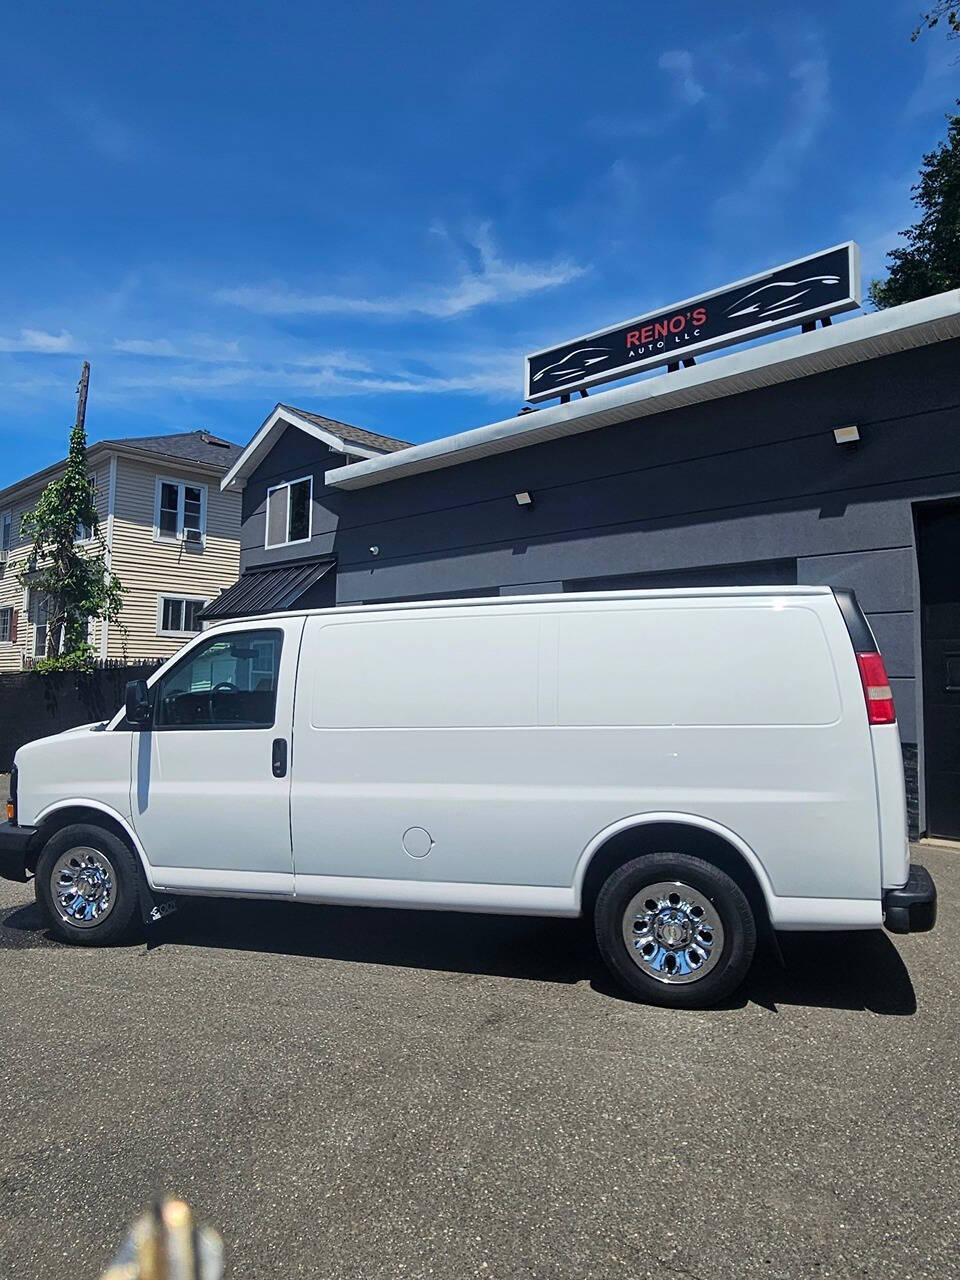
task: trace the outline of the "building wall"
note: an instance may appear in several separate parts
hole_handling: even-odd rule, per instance
[[[327,556],[333,553],[340,508],[344,497],[335,490],[326,490],[324,472],[346,463],[345,455],[329,449],[314,438],[291,426],[284,432],[268,455],[248,479],[243,491],[243,521],[241,537],[241,552],[243,569],[312,557]],[[312,541],[287,547],[265,549],[267,490],[282,481],[301,478],[309,475],[313,477]]]
[[[237,495],[220,491],[220,476],[193,470],[187,465],[164,461],[157,465],[118,457],[111,566],[126,590],[121,620],[127,632],[114,625],[109,630],[108,657],[143,658],[173,654],[189,636],[158,636],[157,603],[160,594],[213,598],[235,581],[239,573],[240,500]],[[154,527],[157,476],[194,485],[207,486],[206,539],[202,549],[177,541],[157,540]]]

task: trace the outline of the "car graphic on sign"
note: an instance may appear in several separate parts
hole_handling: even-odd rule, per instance
[[[599,347],[578,348],[567,354],[563,359],[545,367],[532,377],[532,382],[536,383],[549,375],[549,380],[555,383],[571,381],[582,376],[589,367],[609,359],[611,349]]]
[[[818,285],[836,285],[841,281],[838,275],[819,275],[796,280],[780,280],[770,282],[746,294],[728,308],[727,315],[732,318],[751,315],[761,318],[796,309],[801,300]]]

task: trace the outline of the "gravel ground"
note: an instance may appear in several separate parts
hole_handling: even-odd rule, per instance
[[[522,1277],[526,1278],[960,1276],[960,1066],[960,981],[951,940],[960,923],[960,855],[926,847],[918,853],[939,882],[942,920],[933,934],[894,939],[879,933],[788,938],[786,971],[763,956],[740,997],[721,1010],[680,1014],[631,1003],[613,991],[579,923],[194,900],[136,944],[102,951],[61,947],[47,936],[28,887],[0,882],[0,1276],[72,1280],[98,1275],[131,1218],[158,1189],[179,1193],[224,1234],[230,1278]]]

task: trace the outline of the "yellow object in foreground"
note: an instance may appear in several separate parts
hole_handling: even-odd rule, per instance
[[[223,1245],[219,1234],[207,1227],[196,1227],[189,1206],[181,1199],[167,1198],[155,1205],[134,1222],[113,1263],[102,1276],[100,1280],[221,1280],[223,1269]]]

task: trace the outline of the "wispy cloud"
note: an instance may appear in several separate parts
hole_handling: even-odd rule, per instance
[[[132,339],[114,338],[111,350],[123,354],[168,359],[180,359],[210,361],[222,361],[240,358],[240,343],[236,340],[225,341],[205,335],[197,335],[185,340],[174,342],[168,338]]]
[[[107,159],[116,162],[126,162],[135,158],[141,150],[133,130],[124,122],[111,115],[92,99],[71,95],[59,97],[58,105],[66,118],[86,145]]]
[[[75,351],[77,347],[73,335],[63,329],[58,335],[33,328],[22,328],[18,338],[0,337],[0,352],[11,353],[61,354]]]
[[[803,161],[818,139],[829,117],[830,107],[830,73],[826,57],[818,53],[813,53],[791,66],[788,75],[794,86],[789,101],[789,124],[738,188],[720,197],[715,206],[715,212],[725,216],[736,216],[755,211],[772,194],[790,189],[800,181]]]
[[[858,241],[861,247],[862,276],[865,282],[885,275],[890,267],[886,257],[890,250],[903,245],[900,232],[917,220],[917,212],[911,201],[911,186],[916,176],[913,168],[886,175],[875,174],[868,190],[844,216],[841,224],[845,233]]]
[[[568,259],[545,262],[506,261],[495,246],[489,227],[485,224],[471,242],[480,262],[476,269],[465,269],[454,283],[436,286],[413,286],[404,293],[368,296],[303,291],[284,284],[240,286],[218,290],[215,296],[218,301],[266,315],[344,315],[394,320],[417,316],[438,319],[452,318],[486,305],[509,303],[543,291],[565,285],[583,276],[588,268]]]
[[[924,43],[925,61],[922,75],[907,103],[903,113],[904,119],[911,120],[930,112],[944,113],[946,107],[951,107],[956,94],[950,92],[951,83],[956,77],[958,57],[958,45],[949,41],[932,39]]]
[[[159,365],[154,356],[140,357],[130,354],[123,359],[95,361],[97,403],[118,407],[168,403],[171,397],[214,399],[229,402],[253,398],[272,401],[302,397],[372,398],[379,396],[441,396],[447,394],[475,395],[496,403],[522,400],[522,354],[519,350],[495,349],[486,351],[462,350],[448,352],[443,370],[425,366],[415,355],[387,350],[356,356],[347,351],[320,352],[312,356],[296,354],[249,362],[242,360],[219,363],[183,362]],[[26,376],[23,369],[15,366],[0,371],[0,390],[30,400],[48,401],[52,392],[63,390],[64,378],[38,374]]]
[[[663,51],[658,60],[659,68],[673,76],[677,93],[688,106],[695,106],[706,98],[706,90],[695,74],[693,54],[686,49]]]

